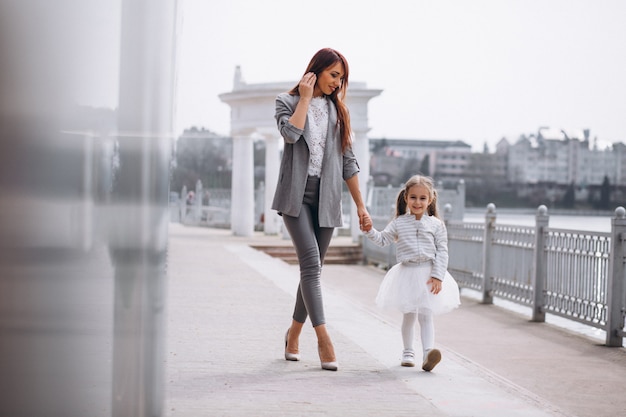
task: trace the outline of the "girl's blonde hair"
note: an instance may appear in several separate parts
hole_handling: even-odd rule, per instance
[[[404,184],[404,188],[398,193],[396,204],[396,217],[406,214],[407,206],[406,197],[410,188],[417,185],[426,187],[429,193],[430,201],[427,211],[429,215],[440,218],[437,205],[437,192],[434,186],[434,182],[431,177],[420,175],[414,175]]]

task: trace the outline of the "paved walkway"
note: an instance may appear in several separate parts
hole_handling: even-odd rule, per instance
[[[546,324],[530,323],[527,317],[496,306],[483,305],[465,296],[459,310],[436,318],[436,343],[443,353],[443,361],[430,373],[399,366],[401,350],[400,314],[379,309],[372,303],[384,272],[370,266],[325,265],[322,278],[328,326],[339,361],[339,372],[321,371],[314,333],[310,325],[305,326],[300,343],[302,362],[288,362],[283,359],[283,337],[289,323],[299,276],[298,268],[251,248],[249,244],[291,244],[282,238],[256,234],[251,238],[234,237],[229,230],[186,227],[179,224],[170,224],[167,365],[165,416],[422,416],[535,417],[554,416],[589,417],[626,415],[626,348],[603,348],[600,341]]]

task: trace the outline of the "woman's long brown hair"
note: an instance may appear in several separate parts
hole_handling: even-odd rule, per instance
[[[324,70],[340,61],[344,70],[344,76],[340,87],[335,90],[332,94],[328,96],[335,105],[337,109],[338,117],[338,121],[342,146],[342,152],[351,147],[352,141],[352,135],[349,112],[347,107],[344,102],[348,85],[349,73],[349,68],[348,63],[344,56],[336,50],[329,48],[323,48],[316,53],[311,59],[304,73],[312,72],[317,76]],[[298,84],[288,92],[293,95],[299,95]]]

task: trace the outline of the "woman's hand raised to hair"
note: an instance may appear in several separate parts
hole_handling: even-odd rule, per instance
[[[312,98],[314,89],[316,82],[316,75],[312,72],[310,72],[305,74],[299,82],[298,89],[301,98]]]
[[[314,73],[310,72],[303,76],[298,85],[298,90],[300,97],[296,108],[289,120],[290,123],[297,128],[304,129],[306,122],[307,113],[316,82],[316,77]]]

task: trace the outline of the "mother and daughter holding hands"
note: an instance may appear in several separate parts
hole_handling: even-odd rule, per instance
[[[397,199],[396,216],[381,232],[374,229],[359,188],[358,176],[359,166],[351,147],[352,134],[349,113],[344,101],[348,85],[349,69],[345,56],[333,49],[323,48],[312,57],[299,83],[289,91],[277,96],[275,118],[284,143],[278,183],[272,206],[281,215],[292,240],[299,261],[300,277],[291,324],[285,333],[284,350],[286,361],[300,361],[298,340],[307,317],[311,319],[318,341],[318,350],[322,369],[336,371],[338,364],[331,339],[326,326],[320,280],[323,262],[335,228],[342,225],[341,205],[342,185],[344,181],[356,206],[360,226],[367,237],[380,246],[396,243],[398,263],[388,271],[381,284],[376,301],[382,308],[394,308],[403,313],[402,330],[403,350],[401,366],[415,366],[414,340],[416,320],[419,324],[423,352],[422,369],[430,372],[441,359],[441,352],[434,348],[434,332],[433,315],[449,311],[460,305],[458,285],[447,272],[448,257],[446,228],[437,211],[437,194],[431,178],[417,175],[409,179]]]

